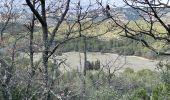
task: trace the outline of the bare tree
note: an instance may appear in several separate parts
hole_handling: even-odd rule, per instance
[[[0,82],[2,91],[3,96],[2,94],[4,100],[12,100],[12,88],[14,84],[11,83],[13,83],[12,79],[14,75],[15,71],[15,62],[17,43],[19,40],[23,38],[23,36],[17,37],[15,37],[14,44],[13,42],[10,46],[8,45],[7,46],[4,44],[8,44],[8,40],[8,36],[5,37],[5,40],[3,36],[4,32],[8,30],[10,25],[11,25],[12,20],[16,14],[17,13],[13,11],[14,7],[14,0],[1,0],[1,31],[1,45],[0,45],[1,50],[0,54],[1,53],[0,63],[1,69],[0,68],[1,72],[0,76],[1,78]],[[9,33],[8,35],[12,34],[13,33]],[[7,60],[8,59],[10,60]]]
[[[124,56],[118,55],[116,59],[114,60],[107,61],[105,62],[107,63],[102,65],[104,70],[106,70],[107,74],[108,74],[107,78],[109,86],[108,85],[109,89],[111,86],[112,80],[114,76],[116,76],[117,73],[121,70],[123,70],[123,68],[127,62],[126,61],[126,56]],[[120,59],[124,58],[124,60],[123,61]]]
[[[113,22],[114,23],[122,29],[122,30],[120,33],[121,36],[129,38],[137,41],[143,45],[144,46],[155,52],[156,54],[161,55],[170,55],[166,50],[161,50],[153,46],[153,43],[160,42],[163,44],[162,48],[166,47],[167,48],[168,48],[170,40],[169,39],[170,33],[169,22],[165,19],[168,19],[169,10],[169,2],[168,0],[164,1],[156,0],[142,0],[144,1],[138,0],[123,0],[125,4],[125,6],[130,8],[135,11],[138,15],[134,15],[139,17],[140,21],[138,20],[130,20],[122,21],[121,19],[117,19],[110,13],[112,12],[107,12],[112,16],[108,16]],[[104,9],[105,9],[101,3],[99,3],[103,8]],[[149,41],[152,40],[153,42]],[[136,27],[133,27],[134,26]]]
[[[48,61],[50,56],[54,53],[56,48],[57,48],[57,46],[52,50],[50,50],[50,48],[54,40],[54,38],[62,22],[63,22],[66,15],[69,9],[70,1],[70,0],[65,1],[62,3],[66,3],[66,5],[64,11],[60,17],[59,20],[53,30],[51,34],[50,40],[49,38],[49,34],[47,20],[46,2],[45,0],[36,1],[40,3],[41,13],[36,9],[35,9],[33,4],[32,4],[30,0],[26,0],[27,5],[29,6],[31,10],[34,14],[35,16],[39,21],[42,27],[43,39],[43,58],[42,56],[43,60],[43,66],[44,72],[43,70],[44,76],[44,86],[45,90],[44,93],[48,95],[45,97],[48,97],[49,89],[50,88],[48,72]]]
[[[0,32],[1,36],[1,41],[3,41],[3,36],[4,32],[7,28],[10,21],[12,19],[13,9],[14,3],[13,5],[14,0],[4,0],[6,1],[2,0],[0,1],[2,2],[1,7],[2,11],[1,12],[1,23],[3,24]]]
[[[34,51],[35,53],[34,44],[34,36],[35,26],[36,18],[34,14],[32,14],[30,23],[26,23],[25,26],[28,30],[29,32],[29,51],[30,63],[31,73],[30,71],[28,75],[29,78],[27,83],[28,83],[26,90],[27,91],[26,94],[27,92],[26,99],[28,99],[32,97],[32,90],[31,92],[32,85],[32,81],[35,81],[33,80],[35,75],[36,67],[34,63]],[[32,3],[32,4],[35,10],[36,9],[38,8],[35,7],[37,2],[35,1],[37,0],[33,0]],[[24,3],[23,5],[25,5]]]
[[[79,71],[80,85],[80,99],[85,100],[87,99],[86,94],[86,76],[87,68],[89,67],[87,59],[88,59],[87,52],[88,39],[92,39],[93,38],[98,37],[107,33],[109,31],[107,30],[101,33],[95,35],[93,34],[88,34],[91,33],[86,31],[92,30],[92,32],[96,32],[96,34],[99,29],[98,29],[102,23],[106,20],[105,18],[103,19],[97,20],[101,12],[98,12],[98,11],[100,8],[94,4],[98,4],[95,2],[96,3],[91,3],[85,8],[82,7],[82,2],[79,0],[78,1],[76,4],[76,22],[78,26],[78,34],[80,38],[79,37],[79,41],[83,41],[83,48],[80,48],[79,46],[79,52],[83,51],[83,63],[82,65],[81,58],[82,58],[80,53],[79,55],[80,57],[80,66]],[[92,1],[90,0],[89,0],[90,2]],[[96,6],[96,8],[93,7]],[[97,30],[94,29],[96,28]]]

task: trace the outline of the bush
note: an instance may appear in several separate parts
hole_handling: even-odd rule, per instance
[[[133,48],[128,48],[124,50],[124,55],[134,55],[135,54],[135,50],[134,52]]]
[[[143,76],[148,76],[153,75],[153,71],[152,71],[148,69],[144,69],[139,71],[138,70],[137,75],[142,77]]]
[[[95,95],[97,99],[95,100],[118,100],[118,95],[115,90],[108,88],[104,88],[102,89],[98,91],[97,90]]]
[[[100,68],[100,61],[98,59],[96,62],[95,60],[94,69],[95,70],[101,69]]]
[[[142,54],[142,52],[140,51],[135,51],[134,55],[137,56],[141,56]]]
[[[117,48],[116,49],[116,53],[118,53],[120,55],[134,55],[135,54],[135,50],[134,52],[133,48],[121,47]]]
[[[150,100],[150,98],[147,94],[146,90],[143,88],[138,88],[137,91],[136,89],[134,95],[129,99],[131,100]]]
[[[93,62],[87,61],[86,62],[86,70],[93,70],[94,65]]]
[[[134,72],[134,70],[133,69],[128,67],[129,68],[125,68],[124,73],[129,74],[135,73]]]
[[[159,99],[163,100],[163,98],[166,93],[166,86],[162,84],[159,85],[158,85],[153,89],[152,96],[153,100],[161,100]]]
[[[144,56],[145,57],[149,59],[156,59],[157,55],[156,53],[152,51],[149,51],[145,53]]]
[[[88,61],[86,62],[87,68],[85,69],[90,70],[99,70],[100,68],[100,61],[98,60],[94,62],[92,61],[93,62]]]

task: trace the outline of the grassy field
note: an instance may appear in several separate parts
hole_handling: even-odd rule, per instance
[[[100,60],[102,66],[100,67],[106,67],[107,63],[111,68],[112,72],[115,68],[115,67],[119,67],[123,66],[122,71],[125,68],[129,67],[134,69],[136,71],[143,69],[146,69],[155,70],[156,66],[156,65],[158,62],[158,61],[146,59],[141,57],[133,56],[120,56],[116,54],[107,53],[103,54],[102,54],[98,52],[93,53],[95,52],[91,53],[88,53],[87,56],[87,60],[89,61],[93,61]],[[80,67],[80,61],[82,62],[82,67],[83,65],[83,54],[81,53],[79,54],[78,52],[67,52],[69,53],[64,53],[62,57],[67,59],[67,64],[71,65],[70,68],[73,68]],[[80,56],[81,54],[81,60],[80,60]]]
[[[117,67],[121,67],[123,68],[119,71],[123,71],[126,67],[132,68],[136,71],[138,71],[144,69],[156,70],[156,64],[159,62],[155,60],[151,60],[144,58],[136,56],[120,56],[116,54],[108,53],[104,53],[104,54],[97,52],[88,52],[87,55],[87,60],[89,61],[93,61],[100,60],[101,66],[102,67],[106,68],[106,65],[110,65],[108,66],[111,67],[111,71],[115,71],[113,70]],[[67,59],[66,61],[66,65],[59,67],[63,70],[71,70],[76,69],[82,67],[83,67],[84,57],[83,58],[83,53],[73,52],[66,52],[68,53],[63,53],[62,56],[59,56],[55,58],[58,59]],[[37,61],[41,58],[41,54],[37,54],[34,56],[34,60]]]

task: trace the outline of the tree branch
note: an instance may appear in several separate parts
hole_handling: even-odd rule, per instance
[[[27,5],[29,6],[31,10],[40,22],[43,26],[45,23],[43,19],[39,13],[34,7],[30,1],[31,0],[26,0]]]

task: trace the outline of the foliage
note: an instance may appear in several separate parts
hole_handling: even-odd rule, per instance
[[[133,100],[137,99],[142,100],[149,100],[149,96],[147,94],[146,90],[144,88],[140,88],[135,91],[135,96],[134,94]]]
[[[87,67],[87,70],[99,70],[100,68],[100,61],[98,60],[94,61],[95,62],[91,61],[93,62],[88,61],[86,62],[87,64],[86,63]]]
[[[144,69],[139,71],[138,70],[137,74],[139,77],[152,76],[150,75],[154,74],[154,72],[148,69]]]
[[[121,39],[117,38],[113,38],[109,40],[103,40],[99,38],[87,38],[87,51],[89,52],[93,52],[110,53],[116,53],[122,55],[131,55],[142,56],[151,59],[156,59],[158,55],[152,51],[151,51],[145,48],[147,47],[142,47],[142,45],[134,40],[129,39],[125,38],[122,37]],[[63,48],[60,50],[63,52],[78,51],[83,52],[84,44],[83,40],[77,39],[73,39],[75,40],[72,40],[68,43],[64,44]],[[160,50],[164,50],[164,51],[168,48],[166,47],[159,47],[164,45],[159,42],[157,43],[153,43],[153,45],[157,46]],[[151,41],[151,39],[149,38],[147,39]],[[58,41],[60,41],[59,39]]]
[[[129,68],[125,68],[124,71],[124,73],[130,74],[134,73],[134,70],[133,69],[128,67]]]
[[[119,100],[125,100],[123,99],[130,100],[150,100],[152,97],[152,100],[163,100],[169,97],[168,93],[169,93],[168,87],[163,81],[162,83],[160,78],[157,77],[163,77],[158,75],[158,73],[148,70],[143,70],[136,72],[135,72],[130,68],[126,68],[123,73],[121,73],[112,78],[113,81],[112,81],[110,85],[108,85],[108,82],[106,77],[109,76],[104,71],[100,72],[101,71],[89,71],[87,72],[86,83],[87,81],[86,88],[86,99],[89,100],[112,100],[110,99]],[[79,84],[80,80],[79,79],[79,75],[76,70],[72,70],[74,71],[68,72],[63,74],[56,88],[58,92],[57,93],[62,95],[63,91],[64,92],[63,99],[75,100],[79,100],[80,99],[79,94]],[[14,100],[19,100],[24,97],[27,93],[25,88],[23,86],[19,85],[16,87],[12,88],[12,93]],[[35,100],[38,98],[40,98],[39,95],[35,95],[34,97],[33,95],[33,100]],[[36,86],[37,85],[33,86],[33,89],[29,89],[33,92],[35,90]],[[144,81],[143,77],[144,78],[146,79]]]
[[[165,99],[167,93],[167,89],[166,91],[167,87],[163,84],[157,84],[159,85],[155,86],[152,92],[152,96],[153,100],[156,100]]]

